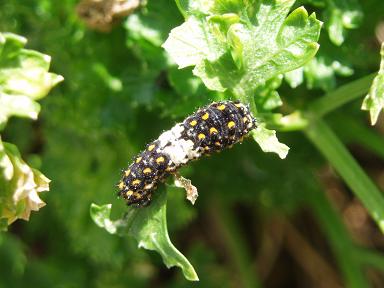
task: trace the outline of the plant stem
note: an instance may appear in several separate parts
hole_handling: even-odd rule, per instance
[[[364,172],[360,166],[335,134],[322,119],[315,119],[313,118],[308,128],[304,131],[306,135],[332,165],[345,181],[358,198],[360,199],[378,225],[382,232],[384,232],[384,198],[381,192]]]
[[[335,90],[316,100],[309,105],[308,111],[309,111],[319,117],[323,116],[328,113],[336,109],[350,101],[355,99],[366,93],[369,89],[372,83],[373,79],[377,73],[373,73],[369,75],[354,81],[342,86]]]
[[[367,280],[361,268],[361,264],[362,260],[358,257],[356,257],[357,247],[353,244],[349,235],[340,219],[340,217],[333,208],[325,197],[324,192],[314,187],[314,189],[308,189],[313,191],[309,199],[311,203],[312,210],[319,222],[323,230],[326,235],[344,278],[345,286],[350,288],[369,287]]]
[[[250,253],[246,247],[246,243],[242,237],[242,233],[238,230],[238,225],[230,207],[221,200],[217,198],[211,201],[216,205],[210,208],[216,219],[216,224],[218,227],[231,257],[237,273],[242,283],[241,287],[250,288],[258,288],[262,287],[260,282],[253,268],[252,262],[250,258]]]
[[[334,123],[335,133],[341,137],[344,143],[352,143],[357,144],[364,148],[373,153],[377,156],[384,160],[384,138],[376,131],[370,127],[366,125],[351,115],[337,115],[335,112],[335,115],[332,115],[332,123]],[[346,122],[349,125],[345,125]]]

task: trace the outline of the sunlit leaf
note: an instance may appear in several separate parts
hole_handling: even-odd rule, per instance
[[[294,70],[288,72],[284,74],[284,77],[285,79],[292,88],[296,88],[298,86],[303,83],[304,80],[303,73],[304,72],[303,67],[301,67]]]
[[[0,92],[0,128],[5,125],[8,118],[12,116],[27,117],[36,120],[40,110],[40,106],[37,102],[33,101],[30,97],[22,95],[10,95]]]
[[[4,128],[9,117],[13,116],[28,117],[36,120],[41,106],[35,101],[45,96],[54,85],[63,80],[64,77],[48,72],[51,57],[32,50],[28,50],[23,48],[26,43],[26,39],[20,36],[9,33],[0,33],[0,130]],[[6,219],[7,226],[18,219],[28,220],[30,216],[31,211],[37,211],[46,204],[39,197],[38,193],[49,190],[49,179],[38,171],[28,166],[22,159],[17,147],[8,143],[2,143],[0,139],[0,216],[4,229]]]
[[[274,109],[282,105],[283,104],[279,94],[277,90],[280,86],[282,82],[283,76],[279,75],[275,77],[268,80],[265,84],[265,85],[257,87],[256,91],[255,92],[256,97],[255,98],[255,102],[257,106],[259,111],[269,111]]]
[[[0,166],[1,178],[6,179],[4,180],[9,181],[12,179],[14,172],[13,166],[12,163],[5,150],[4,145],[0,137]]]
[[[257,129],[251,132],[254,139],[260,146],[263,151],[266,152],[272,152],[278,154],[281,159],[287,158],[286,157],[288,153],[289,149],[289,147],[288,146],[284,144],[279,142],[276,136],[276,132],[273,130],[266,129],[264,125],[259,125]]]
[[[209,33],[206,21],[192,16],[187,19],[182,25],[173,29],[163,46],[178,65],[181,68],[198,64],[205,59],[213,61],[217,60],[225,51],[219,44],[213,35]]]
[[[63,80],[62,76],[47,72],[48,71],[51,58],[47,55],[32,50],[28,50],[23,48],[26,43],[26,39],[17,35],[9,33],[0,33],[0,128],[4,125],[9,117],[14,115],[36,119],[40,109],[39,104],[34,101],[44,97],[50,90],[54,86],[58,83]]]
[[[300,7],[287,16],[294,1],[263,1],[254,9],[239,11],[239,7],[244,4],[240,1],[220,1],[215,4],[208,5],[209,9],[205,9],[205,13],[209,13],[209,17],[196,13],[188,17],[185,23],[171,31],[170,35],[163,46],[181,68],[195,64],[194,74],[200,77],[209,89],[219,91],[232,90],[235,95],[241,96],[252,93],[258,86],[262,85],[271,78],[299,67],[310,60],[315,54],[318,48],[317,42],[321,25],[313,13],[310,17],[304,8]],[[191,0],[187,6],[191,11]],[[227,14],[214,14],[223,12]]]
[[[30,167],[22,160],[19,152],[16,146],[8,143],[0,143],[0,161],[2,170],[0,176],[0,186],[1,190],[0,199],[0,217],[7,220],[8,225],[18,219],[30,220],[29,219],[31,211],[37,211],[42,207],[46,204],[39,198],[39,193],[49,190],[49,182],[51,181],[38,171]]]
[[[381,56],[380,70],[375,78],[368,94],[365,98],[363,102],[362,109],[370,111],[371,122],[373,126],[376,123],[379,115],[384,106],[384,43],[382,43],[380,54]]]

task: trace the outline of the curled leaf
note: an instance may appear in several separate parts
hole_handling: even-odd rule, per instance
[[[284,144],[279,142],[276,136],[276,131],[267,129],[264,124],[260,124],[257,129],[251,132],[254,139],[260,146],[263,151],[266,152],[272,152],[278,154],[278,155],[281,159],[285,159],[287,155],[289,150],[288,146]]]
[[[186,193],[186,198],[194,205],[195,202],[198,196],[198,192],[196,187],[193,185],[192,184],[191,180],[185,178],[178,174],[175,174],[175,179],[174,183],[176,187],[183,188],[185,189]]]
[[[8,143],[0,143],[0,161],[2,170],[0,174],[0,187],[2,187],[0,198],[0,218],[6,218],[8,225],[19,219],[29,220],[31,211],[37,211],[42,207],[46,204],[39,198],[39,193],[45,191],[49,191],[49,182],[51,181],[38,171],[30,167],[22,160],[19,152],[16,146]]]
[[[193,267],[184,255],[179,252],[170,240],[168,233],[166,215],[166,192],[161,193],[159,192],[154,195],[151,205],[139,208],[131,207],[125,216],[117,220],[111,220],[110,215],[112,206],[110,204],[99,206],[92,203],[90,213],[92,218],[98,226],[105,229],[112,234],[129,235],[135,238],[138,242],[138,246],[148,250],[153,250],[158,252],[162,257],[164,263],[168,268],[176,266],[181,268],[186,279],[192,281],[199,281],[198,277]]]

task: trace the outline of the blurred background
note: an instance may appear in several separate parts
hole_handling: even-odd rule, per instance
[[[157,253],[139,249],[135,240],[111,235],[94,224],[89,215],[90,204],[113,203],[113,217],[119,217],[126,209],[124,202],[116,197],[115,185],[120,177],[120,172],[145,145],[199,107],[224,97],[207,90],[200,80],[192,76],[191,68],[179,70],[170,61],[161,46],[171,29],[181,24],[183,19],[173,1],[151,0],[139,7],[121,7],[117,12],[91,1],[8,0],[0,2],[0,30],[20,34],[28,39],[27,47],[52,56],[51,71],[64,76],[65,80],[41,101],[42,109],[38,121],[12,117],[2,135],[3,140],[16,144],[27,163],[41,171],[52,180],[50,192],[40,195],[47,205],[38,212],[32,214],[29,222],[20,220],[11,225],[8,232],[0,235],[0,287],[170,287],[258,287],[260,282],[265,287],[363,287],[359,282],[375,287],[384,287],[384,261],[380,253],[384,248],[384,238],[361,204],[301,132],[279,133],[279,140],[292,148],[287,159],[281,160],[276,155],[263,153],[253,141],[249,140],[217,155],[193,163],[180,171],[198,187],[200,195],[194,207],[187,202],[183,190],[169,188],[167,209],[169,233],[174,244],[193,264],[200,278],[199,284],[186,281],[178,268],[167,269]],[[307,72],[307,82],[294,89],[284,82],[278,91],[285,101],[284,109],[304,107],[307,102],[338,86],[378,70],[380,42],[384,40],[383,4],[378,1],[361,1],[361,10],[365,16],[358,28],[350,31],[345,43],[338,47],[331,42],[326,31],[322,31],[317,65]],[[380,187],[384,190],[384,138],[384,123],[382,118],[375,127],[370,127],[367,113],[360,111],[361,100],[351,103],[326,118],[361,165]],[[328,13],[320,1],[301,1],[310,12],[316,11],[320,20],[324,21]],[[338,71],[330,64],[335,57],[348,70]],[[366,253],[363,261],[357,260],[359,253]]]

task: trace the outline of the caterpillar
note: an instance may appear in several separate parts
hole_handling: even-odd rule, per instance
[[[122,179],[117,186],[119,190],[118,195],[124,198],[129,206],[133,204],[139,207],[150,205],[152,194],[156,189],[158,184],[171,174],[176,172],[177,169],[191,161],[212,153],[221,151],[226,148],[242,140],[252,129],[256,128],[256,120],[251,114],[248,106],[238,101],[220,101],[201,108],[187,118],[182,122],[177,124],[169,130],[162,133],[159,138],[148,144],[145,150],[140,153],[134,158],[133,162],[127,169],[123,171]]]

